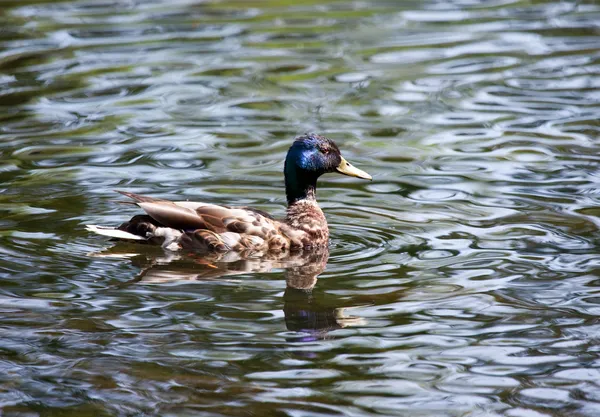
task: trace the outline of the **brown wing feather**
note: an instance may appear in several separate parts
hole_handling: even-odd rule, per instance
[[[136,204],[140,207],[154,220],[167,227],[189,231],[207,230],[216,234],[232,232],[242,235],[249,235],[259,237],[266,241],[270,237],[278,233],[280,224],[266,213],[244,207],[229,207],[209,204],[190,202],[173,202],[139,195],[123,191],[118,192],[134,200]],[[202,235],[203,239],[207,240],[208,235]],[[279,242],[274,246],[282,246]],[[242,239],[239,244],[246,241]]]
[[[137,203],[144,202],[168,202],[168,200],[163,200],[151,197],[139,195],[137,194],[125,191],[118,190],[114,190],[114,191],[132,199]]]
[[[202,217],[198,216],[195,211],[174,205],[170,202],[164,202],[142,202],[138,204],[147,214],[160,223],[168,227],[183,230],[210,229]]]
[[[171,201],[153,198],[123,191],[116,190],[117,192],[134,200],[136,204],[144,210],[152,218],[163,225],[167,227],[184,230],[207,229],[205,222],[198,215],[195,211],[189,208],[180,206]]]

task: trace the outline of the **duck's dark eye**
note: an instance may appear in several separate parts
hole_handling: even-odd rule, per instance
[[[321,151],[324,155],[328,155],[330,152],[330,150],[325,148],[326,149],[321,149]]]

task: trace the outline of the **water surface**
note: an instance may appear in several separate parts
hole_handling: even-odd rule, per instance
[[[4,1],[0,1],[0,403],[3,416],[315,416],[532,417],[600,415],[600,356],[597,339],[600,329],[599,256],[600,5],[584,1],[265,1]],[[372,183],[331,175],[321,179],[318,196],[333,231],[330,251],[315,258],[217,261],[185,253],[176,255],[132,245],[115,245],[84,231],[84,224],[116,224],[138,211],[114,204],[116,188],[173,199],[249,205],[280,215],[286,210],[281,163],[292,139],[303,132],[319,132],[336,140],[348,159],[374,176]]]

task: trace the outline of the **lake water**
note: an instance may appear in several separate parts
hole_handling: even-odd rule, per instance
[[[600,415],[600,6],[594,1],[429,0],[423,1],[204,1],[55,1],[0,0],[0,404],[2,416],[238,416],[575,417]],[[84,224],[116,225],[140,210],[116,204],[115,188],[172,199],[253,206],[281,216],[285,211],[282,169],[284,155],[294,137],[305,132],[319,132],[336,140],[347,159],[374,176],[373,182],[332,175],[321,178],[318,196],[333,232],[330,252],[292,259],[220,260],[107,241],[84,230]]]

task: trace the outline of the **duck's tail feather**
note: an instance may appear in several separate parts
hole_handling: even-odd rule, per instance
[[[115,228],[93,225],[86,225],[86,230],[101,235],[119,239],[129,240],[146,241],[147,239],[143,237],[121,230]]]

